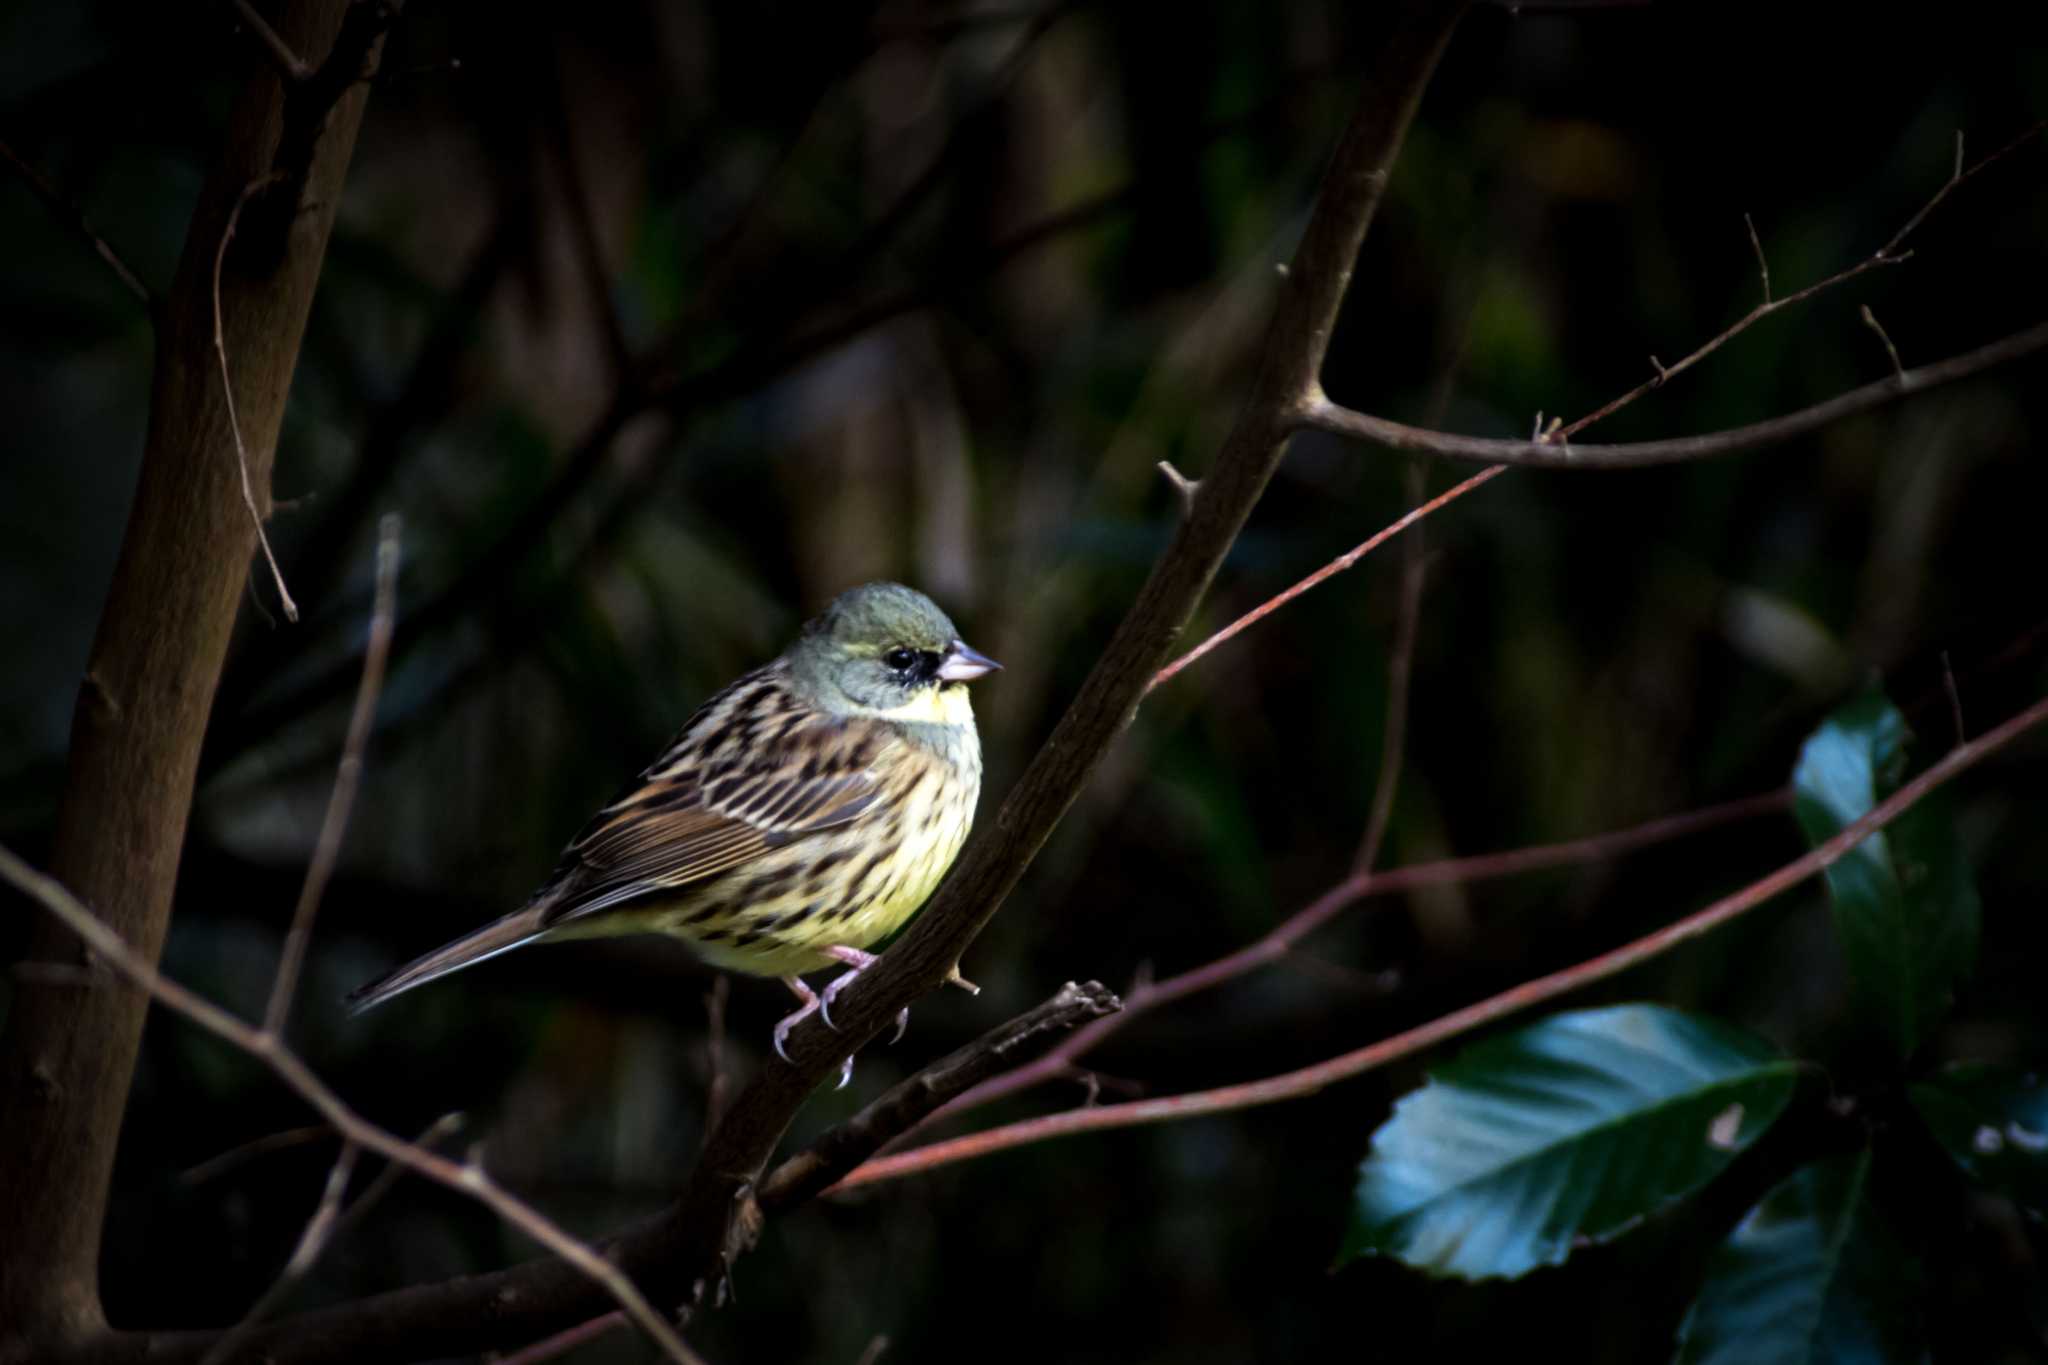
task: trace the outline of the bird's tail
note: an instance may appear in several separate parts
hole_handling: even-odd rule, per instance
[[[351,1014],[358,1014],[412,988],[520,946],[540,936],[544,931],[539,908],[529,907],[503,917],[466,936],[442,946],[349,993],[345,1000]]]

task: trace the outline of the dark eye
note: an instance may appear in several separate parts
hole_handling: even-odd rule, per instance
[[[905,647],[896,647],[886,652],[882,657],[883,661],[890,669],[901,672],[907,671],[914,667],[918,661],[918,652]]]

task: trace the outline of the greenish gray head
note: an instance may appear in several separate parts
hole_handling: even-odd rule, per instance
[[[900,712],[948,686],[959,686],[1000,666],[967,646],[946,614],[924,594],[895,583],[876,581],[844,592],[806,626],[789,654],[795,679],[821,704],[834,711],[859,713]]]

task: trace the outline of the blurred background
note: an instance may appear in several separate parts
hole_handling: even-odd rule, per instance
[[[1201,475],[1238,410],[1285,260],[1376,38],[1374,5],[658,2],[538,7],[416,0],[393,37],[357,152],[291,398],[270,532],[305,620],[289,627],[259,573],[220,691],[166,959],[174,976],[245,1013],[259,1013],[332,773],[364,633],[377,516],[405,516],[400,638],[340,876],[326,900],[292,1036],[313,1064],[371,1119],[409,1133],[456,1109],[496,1174],[580,1233],[610,1231],[676,1191],[705,1126],[711,977],[674,944],[635,941],[514,953],[348,1021],[343,991],[521,901],[579,825],[725,680],[778,652],[806,615],[848,584],[887,575],[929,590],[1007,671],[978,690],[992,813],[1141,583],[1176,510],[1155,461]],[[1780,786],[1813,723],[1874,670],[1915,721],[1922,760],[1953,742],[1944,658],[1973,734],[2048,688],[2046,372],[2038,357],[1761,453],[1657,472],[1508,475],[1430,521],[1404,774],[1380,862],[1394,866],[1582,836]],[[1475,9],[1431,88],[1358,271],[1325,381],[1339,402],[1460,432],[1508,436],[1592,410],[1732,321],[1760,297],[1748,212],[1781,295],[1874,252],[1952,173],[2048,114],[2048,11],[1952,5],[1894,24],[1786,6],[1657,4]],[[1767,1143],[1703,1203],[1519,1284],[1440,1285],[1386,1262],[1329,1272],[1366,1139],[1426,1060],[1279,1109],[1061,1141],[918,1177],[778,1219],[693,1342],[715,1361],[852,1362],[884,1335],[888,1361],[1241,1361],[1358,1348],[1493,1357],[1543,1339],[1600,1362],[1663,1357],[1708,1247],[1783,1168]],[[1399,542],[1228,645],[1158,692],[962,968],[986,989],[938,996],[799,1120],[798,1140],[1067,980],[1182,971],[1245,943],[1350,871],[1378,775],[1403,552]],[[151,332],[131,296],[10,176],[0,179],[0,839],[35,858],[48,846],[72,702],[132,495],[147,411]],[[1791,818],[1776,814],[1595,866],[1368,902],[1274,967],[1137,1023],[1093,1059],[1110,1098],[1247,1080],[1326,1057],[1652,929],[1799,852]],[[214,1326],[239,1316],[284,1263],[334,1148],[255,1066],[158,1013],[151,1022],[118,1168],[105,1297],[120,1325]],[[103,2],[0,10],[0,134],[67,192],[150,283],[167,284],[233,91],[255,58],[224,8]],[[2048,150],[2035,143],[1960,190],[1918,230],[1914,258],[1777,316],[1591,434],[1608,441],[1703,432],[1791,411],[1889,372],[1867,303],[1910,367],[2048,317]],[[1986,955],[1938,1055],[2039,1058],[2048,768],[2038,743],[1971,777],[1958,803],[1985,897]],[[1815,887],[1576,1003],[1640,997],[1718,1011],[1856,1076],[1861,1062],[1820,890]],[[1412,504],[1407,460],[1367,446],[1300,438],[1197,620],[1211,630],[1367,536]],[[2042,1357],[2041,1237],[1929,1167],[1924,1217],[1962,1230],[1972,1254],[1929,1268],[1941,1359]],[[500,1266],[533,1250],[469,1202],[408,1181],[323,1259],[295,1306]],[[764,1063],[781,987],[733,983],[720,1065],[735,1080]],[[1081,1103],[1078,1085],[1018,1097],[977,1121]],[[623,1331],[569,1358],[648,1359]]]

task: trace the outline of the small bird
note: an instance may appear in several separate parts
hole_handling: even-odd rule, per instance
[[[776,660],[740,678],[701,706],[662,755],[573,839],[552,875],[521,908],[350,993],[351,1012],[360,1012],[411,988],[525,944],[651,932],[674,935],[719,969],[781,978],[802,1003],[773,1029],[774,1048],[785,1059],[789,1030],[816,1011],[830,1024],[832,1002],[876,957],[866,949],[895,931],[926,901],[954,860],[972,824],[983,765],[966,684],[1001,666],[964,644],[949,618],[922,592],[881,581],[843,592]],[[837,963],[849,968],[819,994],[801,976]]]

